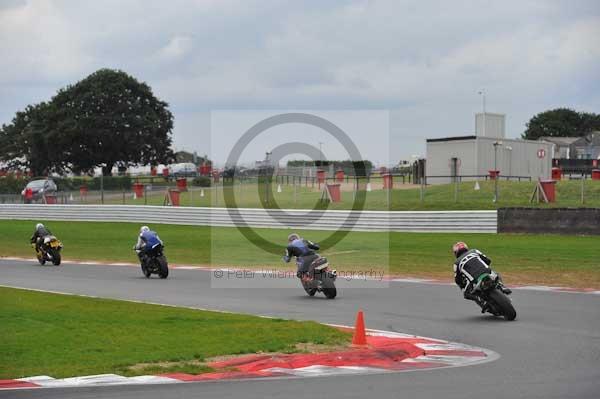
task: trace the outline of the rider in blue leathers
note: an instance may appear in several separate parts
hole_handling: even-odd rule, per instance
[[[134,247],[137,253],[141,263],[143,263],[147,251],[153,248],[158,244],[163,245],[163,243],[160,239],[158,235],[155,231],[150,230],[148,226],[142,226],[140,229],[140,233],[136,244]]]
[[[305,273],[309,272],[310,265],[320,256],[315,251],[321,249],[319,245],[310,241],[303,239],[296,233],[293,233],[288,236],[288,244],[283,259],[287,264],[294,257],[296,257],[297,271],[298,277],[302,277]]]

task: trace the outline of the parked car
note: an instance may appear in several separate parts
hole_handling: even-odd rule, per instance
[[[44,195],[53,194],[57,193],[57,186],[52,179],[43,179],[39,180],[34,180],[29,182],[22,191],[21,194],[23,198],[25,203],[30,203],[33,201],[38,201],[42,199]],[[31,199],[26,194],[29,188],[31,191]]]
[[[171,172],[171,176],[175,178],[186,177],[197,177],[198,175],[197,166],[192,163],[180,163],[178,164],[174,164],[170,166]]]

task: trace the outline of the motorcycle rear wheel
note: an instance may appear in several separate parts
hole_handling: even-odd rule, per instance
[[[161,279],[165,279],[168,277],[169,273],[168,264],[165,256],[161,256],[159,257],[158,257],[156,261],[157,261],[159,266],[159,270],[158,274]]]
[[[333,299],[335,298],[337,294],[337,290],[333,279],[327,276],[324,276],[322,282],[323,286],[322,290],[327,299]]]
[[[511,321],[515,319],[517,315],[512,303],[508,297],[503,293],[497,289],[489,291],[489,296],[490,300],[494,302],[494,303],[498,308],[501,312],[506,321]]]

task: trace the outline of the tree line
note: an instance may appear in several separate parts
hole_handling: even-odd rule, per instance
[[[114,166],[169,164],[175,158],[171,148],[174,119],[167,103],[155,97],[150,87],[122,71],[107,69],[100,69],[79,82],[61,89],[48,101],[28,106],[22,111],[17,112],[11,123],[2,125],[0,129],[0,161],[11,169],[29,169],[33,175],[40,176],[55,172],[61,174],[72,172],[76,174],[89,173],[100,166],[104,175],[110,175]]]
[[[594,131],[600,131],[600,114],[584,112],[580,112],[567,108],[558,108],[539,113],[531,118],[527,124],[525,132],[522,134],[522,138],[532,140],[537,140],[542,137],[579,137],[584,136]]]

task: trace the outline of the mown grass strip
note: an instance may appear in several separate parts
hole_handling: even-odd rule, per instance
[[[196,373],[211,371],[201,363],[206,358],[217,356],[261,352],[293,352],[297,343],[336,345],[348,342],[349,335],[336,329],[313,322],[302,322],[163,306],[40,292],[0,287],[0,380],[38,375],[48,375],[56,378],[107,373],[126,375],[139,375],[174,371]]]
[[[422,277],[451,278],[453,258],[450,249],[454,242],[463,241],[483,251],[493,259],[493,266],[505,276],[509,283],[542,284],[600,288],[600,237],[592,236],[436,233],[391,233],[351,232],[333,248],[323,252],[324,256],[333,253],[329,258],[333,266],[339,270],[367,270],[374,269],[390,274]],[[166,244],[166,253],[170,263],[218,266],[231,266],[255,268],[294,268],[293,264],[283,264],[281,258],[265,251],[250,242],[236,228],[163,225],[153,225]],[[63,256],[67,259],[80,259],[136,262],[137,258],[131,249],[140,224],[124,223],[61,222],[45,221],[65,245]],[[0,256],[34,256],[28,240],[36,222],[28,221],[0,221]],[[281,243],[282,253],[290,230],[268,229],[253,229],[270,242]],[[318,242],[329,236],[332,232],[299,230],[299,234]]]

